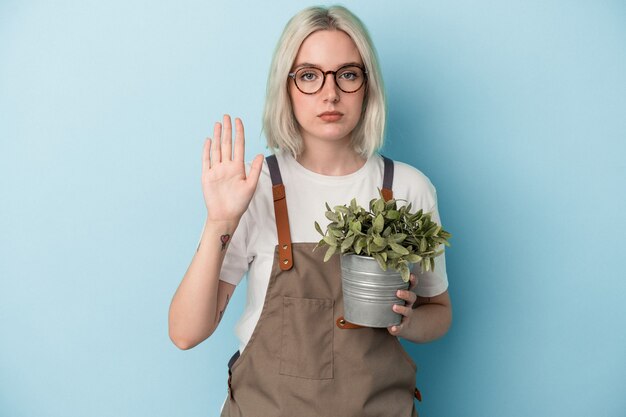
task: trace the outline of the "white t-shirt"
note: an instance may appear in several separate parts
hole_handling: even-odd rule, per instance
[[[274,257],[275,246],[278,242],[273,202],[272,185],[268,166],[265,160],[255,193],[248,208],[233,235],[221,269],[220,279],[236,286],[247,272],[248,276],[247,299],[244,312],[236,326],[235,332],[240,342],[240,353],[245,348],[259,319],[264,303]],[[352,198],[356,198],[357,203],[368,209],[370,200],[379,197],[378,189],[383,187],[384,160],[378,155],[374,155],[356,172],[343,176],[326,176],[311,171],[303,167],[287,152],[280,152],[276,154],[285,189],[292,242],[317,242],[322,238],[313,225],[316,220],[324,230],[329,221],[325,217],[325,202],[331,206],[349,204]],[[432,220],[440,223],[435,188],[426,176],[418,170],[405,163],[394,161],[394,175],[392,188],[394,199],[403,199],[412,203],[412,212],[422,209],[426,212],[432,212]],[[430,297],[443,293],[448,287],[444,253],[435,260],[435,272],[421,273],[419,264],[414,266],[413,271],[419,279],[415,291],[419,296]],[[398,206],[408,204],[399,200]],[[251,167],[247,164],[247,172]]]

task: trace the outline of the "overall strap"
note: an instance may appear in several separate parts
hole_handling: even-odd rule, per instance
[[[285,188],[283,184],[276,156],[272,155],[266,157],[272,182],[273,199],[278,239],[279,257],[279,263],[281,270],[288,270],[292,268],[293,264],[292,246],[289,223],[286,199]]]
[[[387,202],[393,198],[393,193],[392,188],[394,173],[394,165],[393,160],[390,159],[381,154],[380,156],[384,159],[384,172],[382,193],[383,197]]]

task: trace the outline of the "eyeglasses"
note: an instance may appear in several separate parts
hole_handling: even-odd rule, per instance
[[[324,71],[316,67],[303,67],[298,69],[294,72],[288,74],[289,77],[293,79],[298,90],[305,94],[314,94],[320,91],[324,85],[328,74],[332,74],[334,78],[335,83],[342,92],[349,93],[353,93],[359,90],[365,84],[367,76],[367,69],[356,65],[345,65],[334,71]]]

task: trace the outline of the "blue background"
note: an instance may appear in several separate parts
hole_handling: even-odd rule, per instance
[[[194,253],[206,214],[200,186],[201,147],[213,124],[226,112],[242,117],[247,128],[247,159],[266,151],[260,129],[266,77],[273,49],[287,18],[311,3],[299,1],[250,2],[164,1],[1,1],[0,6],[0,411],[1,417],[216,416],[226,393],[226,360],[237,347],[232,328],[243,308],[245,291],[239,288],[216,335],[190,351],[180,351],[168,340],[167,323],[168,304]],[[418,383],[426,400],[418,408],[421,416],[626,416],[626,287],[623,269],[626,155],[626,3],[622,1],[405,1],[345,1],[368,26],[380,54],[389,100],[387,155],[420,168],[437,187],[442,221],[454,235],[447,257],[455,320],[447,337],[430,345],[406,345],[419,365]]]

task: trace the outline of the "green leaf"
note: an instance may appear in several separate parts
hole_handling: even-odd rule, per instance
[[[400,270],[401,276],[404,282],[409,282],[410,278],[410,272],[409,268],[405,265],[400,266]]]
[[[384,225],[384,219],[382,215],[380,214],[378,214],[373,223],[373,231],[374,233],[378,233],[382,232]]]
[[[426,251],[428,246],[427,242],[425,238],[422,238],[420,241],[420,247],[419,245],[420,252],[424,252]]]
[[[368,245],[369,251],[371,253],[379,252],[385,249],[386,245],[384,246],[378,245],[373,242]]]
[[[393,243],[398,243],[402,242],[406,239],[408,235],[403,233],[398,233],[391,235],[389,238],[389,240],[395,242]]]
[[[337,242],[334,236],[330,235],[326,235],[323,239],[327,244],[334,247],[335,246],[337,246]]]
[[[383,271],[385,271],[387,270],[387,266],[381,255],[377,253],[374,253],[372,256],[376,259],[379,265]]]
[[[360,254],[362,249],[366,246],[366,238],[361,236],[356,240],[354,247],[355,251],[356,254]]]
[[[389,242],[389,245],[393,251],[402,255],[408,255],[409,253],[409,251],[404,247],[394,242]]]
[[[386,213],[385,217],[388,219],[394,220],[399,219],[400,215],[400,212],[396,210],[390,210]]]
[[[327,211],[325,214],[326,218],[334,222],[339,222],[339,218],[338,215],[331,211]]]
[[[324,257],[324,262],[327,262],[335,252],[336,251],[336,247],[334,246],[329,246]]]
[[[360,221],[357,220],[350,224],[350,229],[357,233],[361,233],[361,226],[362,226]]]
[[[418,255],[414,254],[409,254],[406,258],[406,260],[412,263],[417,263],[421,261],[422,259],[423,258]]]
[[[379,214],[384,211],[385,206],[385,202],[383,198],[376,200],[375,204],[374,205],[374,214]]]
[[[316,220],[315,223],[315,227],[318,232],[319,233],[323,236],[325,235],[322,230],[320,226]]]
[[[341,252],[344,253],[348,248],[352,247],[352,245],[355,239],[355,235],[351,235],[353,236],[348,237],[342,242],[341,247]]]
[[[433,236],[437,234],[440,228],[436,223],[434,224],[428,228],[429,229],[425,232],[425,236],[430,237],[428,236]]]
[[[387,240],[384,238],[377,235],[375,235],[373,241],[377,246],[385,247],[387,244]]]

